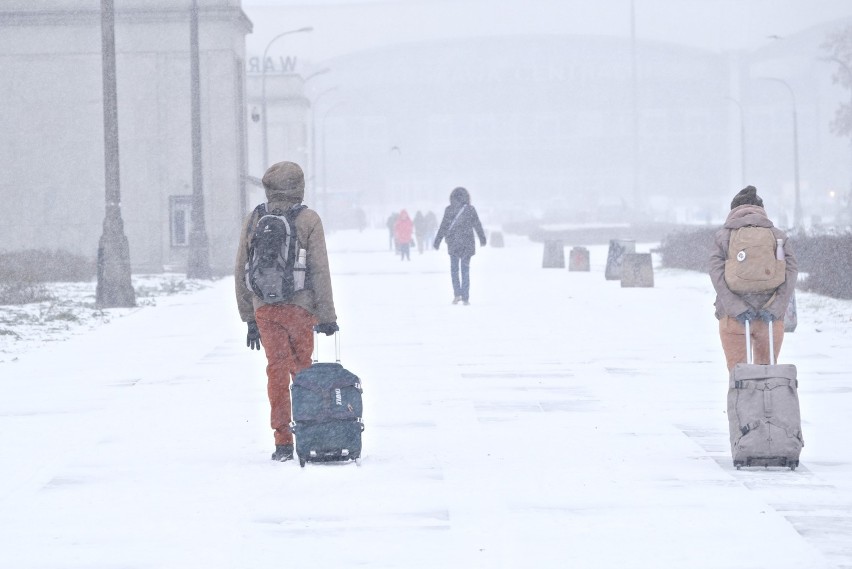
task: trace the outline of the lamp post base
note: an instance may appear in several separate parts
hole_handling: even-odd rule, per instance
[[[100,308],[131,307],[135,306],[135,292],[132,286],[129,251],[129,243],[123,232],[121,219],[108,215],[104,223],[104,232],[99,241],[97,267],[96,306]]]
[[[209,251],[207,235],[204,231],[198,231],[192,230],[189,236],[189,248],[187,262],[187,278],[208,279],[212,278],[212,272],[209,263]]]

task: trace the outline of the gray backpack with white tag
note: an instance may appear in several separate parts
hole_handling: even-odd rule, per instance
[[[250,237],[248,258],[245,268],[245,276],[247,287],[257,296],[265,302],[271,304],[287,302],[295,292],[304,288],[306,268],[306,251],[300,248],[296,232],[295,221],[297,216],[307,206],[301,205],[294,206],[285,211],[274,209],[270,212],[265,203],[258,205],[253,214],[257,221]]]

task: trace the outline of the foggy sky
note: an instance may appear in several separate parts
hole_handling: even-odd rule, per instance
[[[353,51],[407,42],[495,35],[552,34],[574,34],[630,37],[630,0],[609,0],[602,2],[587,0],[374,0],[243,0],[243,7],[254,24],[254,33],[247,37],[248,53],[260,54],[270,38],[282,31],[309,25],[314,26],[314,32],[291,38],[276,48],[313,61],[320,61]],[[852,16],[852,1],[838,0],[635,0],[637,38],[720,51],[757,48],[821,23]]]

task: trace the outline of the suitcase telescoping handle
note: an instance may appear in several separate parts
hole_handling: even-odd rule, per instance
[[[751,342],[750,329],[750,321],[746,318],[745,323],[746,355],[748,364],[754,364],[754,355]],[[769,353],[770,365],[775,365],[774,346],[774,332],[773,321],[768,321]]]
[[[319,332],[314,331],[314,349],[312,355],[312,363],[319,363],[319,341],[322,336]],[[340,332],[338,331],[333,334],[335,349],[335,363],[341,363],[340,352]]]

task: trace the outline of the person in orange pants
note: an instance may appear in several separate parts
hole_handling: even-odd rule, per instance
[[[274,436],[276,448],[282,446],[292,448],[294,440],[289,425],[292,419],[290,391],[290,381],[298,372],[310,366],[313,349],[313,329],[317,322],[316,318],[302,307],[291,304],[261,305],[255,312],[256,322],[268,362],[266,370],[268,379],[267,388],[271,409],[271,427],[274,431]]]
[[[296,163],[280,162],[268,168],[262,179],[267,199],[265,207],[258,206],[246,220],[242,231],[235,269],[235,286],[238,309],[242,320],[247,324],[247,347],[259,350],[262,344],[267,357],[267,388],[271,409],[271,426],[274,431],[275,449],[271,459],[283,462],[294,458],[294,439],[289,427],[292,417],[290,394],[290,381],[295,374],[311,365],[314,331],[331,335],[339,330],[333,299],[327,251],[321,219],[316,212],[302,205],[304,194],[304,173]],[[260,218],[267,212],[277,212],[293,214],[298,248],[304,255],[305,269],[303,286],[284,298],[266,302],[246,281],[247,262]]]

